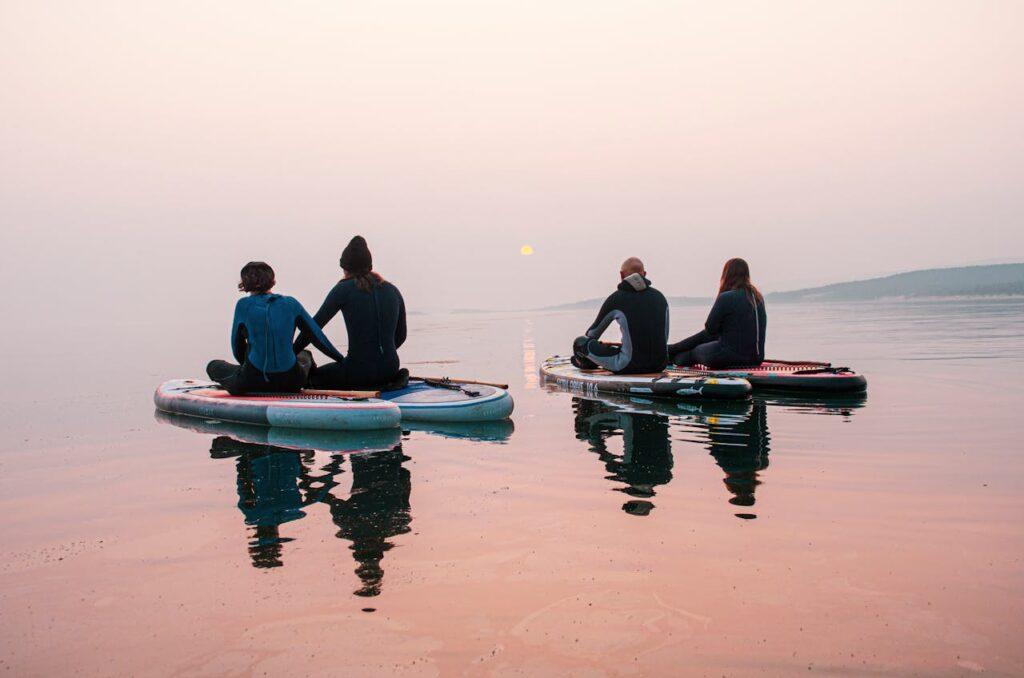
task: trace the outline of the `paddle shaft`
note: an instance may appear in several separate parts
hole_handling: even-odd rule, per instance
[[[446,382],[454,384],[475,385],[481,385],[490,386],[506,390],[509,388],[508,384],[496,383],[473,380],[468,380],[451,378],[421,377],[412,377],[410,378],[424,380],[422,381]]]
[[[338,390],[316,389],[303,389],[302,394],[329,396],[345,398],[351,398],[366,399],[379,397],[380,391],[354,391]]]

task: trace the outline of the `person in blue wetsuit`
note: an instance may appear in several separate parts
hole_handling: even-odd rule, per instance
[[[318,388],[358,388],[379,387],[399,388],[409,373],[401,369],[397,350],[406,340],[407,332],[405,303],[398,288],[373,271],[372,256],[363,237],[355,235],[344,249],[339,262],[345,276],[331,289],[314,318],[317,326],[324,327],[341,311],[348,335],[348,354],[345,358],[332,356],[335,362],[313,367],[310,376],[310,384]],[[305,348],[312,337],[303,331],[292,348],[297,352]]]
[[[652,287],[641,260],[632,256],[620,266],[620,282],[616,291],[607,298],[590,328],[574,341],[572,364],[581,369],[594,369],[603,368],[618,374],[661,372],[667,364],[666,343],[668,339],[669,317],[668,303],[662,293]],[[621,344],[604,343],[598,340],[613,321],[619,325],[622,337]]]
[[[752,283],[748,264],[744,259],[734,258],[725,263],[720,281],[719,293],[707,318],[704,329],[690,337],[667,347],[668,354],[675,365],[689,366],[698,364],[713,369],[736,367],[756,367],[764,361],[764,349],[767,320],[763,296]]]
[[[298,392],[305,384],[312,365],[312,357],[308,350],[298,354],[291,349],[296,329],[308,334],[316,347],[325,354],[339,360],[343,357],[324,335],[320,328],[297,300],[291,297],[270,293],[276,282],[273,269],[265,262],[250,262],[242,268],[238,289],[249,294],[236,303],[231,334],[231,348],[238,365],[224,360],[212,360],[206,368],[210,379],[217,382],[233,395],[239,395],[249,392]]]

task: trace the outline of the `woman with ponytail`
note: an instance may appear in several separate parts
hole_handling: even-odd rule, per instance
[[[344,276],[330,291],[314,318],[318,326],[325,328],[339,311],[343,314],[348,337],[348,354],[342,359],[312,369],[309,379],[310,385],[318,388],[377,387],[392,384],[400,379],[400,363],[397,350],[406,340],[406,314],[404,301],[398,289],[373,270],[372,255],[363,236],[354,236],[343,251],[339,261]],[[304,333],[298,337],[293,348],[300,352],[312,339]]]
[[[723,266],[718,295],[706,321],[704,329],[689,338],[668,346],[668,356],[674,364],[686,366],[698,364],[713,369],[733,367],[753,367],[761,364],[764,359],[765,329],[767,320],[763,296],[752,283],[748,264],[744,259],[732,258]]]

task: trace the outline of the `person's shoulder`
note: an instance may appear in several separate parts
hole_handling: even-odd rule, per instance
[[[667,300],[664,294],[659,290],[653,286],[649,286],[646,291],[652,296],[659,299],[667,304]]]
[[[355,278],[343,278],[336,283],[332,289],[333,292],[343,293],[358,290],[357,284]]]
[[[621,289],[617,288],[609,294],[606,298],[604,303],[605,305],[614,304],[620,301],[624,297],[626,293]]]
[[[733,289],[722,292],[718,295],[718,298],[725,302],[735,302],[745,300],[747,294],[744,290],[738,289]]]
[[[343,278],[336,282],[330,289],[326,295],[328,299],[332,298],[337,299],[346,295],[355,289],[355,282],[351,279]]]

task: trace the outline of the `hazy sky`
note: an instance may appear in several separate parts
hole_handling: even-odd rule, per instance
[[[187,2],[0,0],[0,208],[2,281],[34,303],[70,286],[103,304],[154,302],[227,304],[241,263],[264,258],[277,268],[281,288],[314,307],[337,274],[337,254],[353,233],[367,236],[381,272],[399,285],[413,308],[533,306],[607,294],[625,255],[642,256],[656,285],[669,294],[710,294],[726,257],[745,256],[762,288],[776,290],[912,268],[1024,257],[1024,39],[1024,3],[1018,1],[826,2],[467,1],[463,2],[221,1]]]

